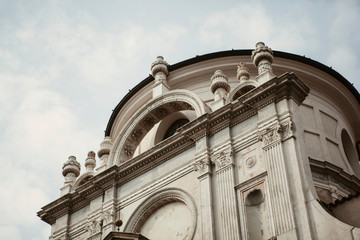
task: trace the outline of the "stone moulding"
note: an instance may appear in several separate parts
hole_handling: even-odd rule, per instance
[[[226,103],[229,103],[237,99],[236,98],[235,96],[238,95],[241,90],[242,89],[247,86],[251,86],[255,88],[259,85],[258,84],[255,80],[247,80],[246,82],[242,83],[232,90],[231,91],[228,95],[227,100],[226,98]]]
[[[116,138],[113,145],[113,151],[110,152],[109,160],[109,165],[121,164],[126,161],[132,158],[135,149],[147,132],[159,121],[172,112],[180,111],[177,109],[171,104],[176,103],[181,110],[193,110],[196,112],[197,118],[209,111],[205,104],[201,100],[198,96],[190,91],[181,89],[183,90],[173,90],[151,101],[137,110],[133,117],[127,121],[126,126],[123,127],[120,133]],[[141,134],[134,134],[134,132],[139,132],[141,129]],[[136,140],[132,137],[136,135]]]
[[[197,222],[197,211],[194,199],[186,192],[180,189],[176,188],[167,188],[159,191],[153,194],[141,203],[140,205],[130,217],[129,220],[125,226],[124,231],[127,232],[139,233],[142,226],[151,214],[162,206],[167,203],[176,202],[181,202],[185,204],[189,209],[191,213],[191,227],[190,231],[189,240],[193,239],[195,233]]]
[[[195,143],[189,138],[188,138],[183,135],[178,135],[173,138],[161,143],[158,148],[151,149],[145,153],[134,158],[120,166],[114,166],[96,175],[80,186],[72,192],[49,204],[42,208],[42,210],[38,212],[38,216],[42,218],[46,222],[53,224],[57,218],[76,211],[89,204],[91,200],[102,195],[104,191],[115,185],[119,186],[155,167],[174,156],[194,146]]]
[[[154,183],[147,185],[144,186],[136,192],[123,197],[118,200],[116,207],[117,209],[121,209],[146,196],[148,196],[154,192],[159,190],[159,189],[163,188],[170,183],[188,174],[193,171],[193,165],[194,164],[190,163],[166,176],[156,180]]]
[[[309,91],[306,85],[292,73],[286,73],[281,76],[274,78],[243,96],[237,100],[212,113],[206,113],[181,128],[178,134],[160,143],[151,149],[125,162],[120,166],[112,166],[91,178],[72,192],[45,206],[38,212],[38,216],[44,221],[50,224],[54,223],[56,219],[66,214],[74,212],[87,205],[93,199],[101,195],[107,189],[116,185],[120,185],[140,175],[154,167],[183,152],[195,146],[195,141],[205,136],[210,136],[226,127],[233,126],[256,114],[258,109],[267,105],[273,102],[277,102],[283,99],[293,99],[299,104],[304,100]]]
[[[343,169],[331,163],[324,161],[317,160],[310,158],[309,157],[310,168],[312,172],[314,172],[326,175],[331,176],[332,179],[343,184],[354,192],[352,194],[360,193],[360,179],[358,179],[355,175],[351,175],[343,171]]]

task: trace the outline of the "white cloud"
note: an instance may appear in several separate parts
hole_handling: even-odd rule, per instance
[[[3,225],[5,226],[0,226],[0,235],[3,239],[10,240],[17,240],[21,239],[21,237],[20,230],[16,227],[12,225]]]
[[[162,26],[154,31],[147,29],[142,26],[133,24],[128,25],[117,32],[105,32],[99,33],[98,29],[92,28],[92,26],[81,24],[73,24],[66,16],[62,22],[51,23],[43,28],[35,28],[29,24],[17,33],[25,45],[51,54],[51,61],[45,64],[51,68],[42,69],[51,76],[55,76],[60,78],[65,76],[72,80],[74,84],[79,84],[82,88],[89,89],[94,91],[111,83],[112,88],[119,87],[128,82],[123,80],[124,77],[130,77],[137,73],[139,68],[144,69],[144,55],[154,54],[153,59],[157,56],[158,48],[165,52],[170,52],[175,50],[182,37],[186,34],[185,28],[174,25]],[[142,79],[135,79],[133,85]],[[67,72],[70,68],[72,73]],[[63,79],[65,82],[70,80]],[[60,74],[61,70],[65,71]]]
[[[319,46],[317,32],[314,25],[305,13],[300,19],[296,14],[287,15],[287,19],[275,21],[274,13],[265,7],[265,5],[259,2],[245,2],[227,10],[208,17],[200,28],[199,39],[209,45],[214,45],[220,48],[235,48],[239,46],[242,48],[254,48],[255,44],[260,41],[264,42],[274,49],[293,52],[300,52],[305,49],[315,49]],[[288,11],[294,13],[299,11],[298,6],[294,6],[289,7]]]
[[[355,88],[360,92],[360,79],[359,81],[360,71],[359,67],[360,63],[360,32],[357,27],[354,27],[354,24],[360,22],[360,6],[359,2],[352,0],[347,1],[335,1],[334,5],[332,5],[330,9],[331,15],[330,27],[328,31],[328,37],[327,39],[329,43],[326,60],[327,64],[331,66],[342,75],[350,82],[353,83]]]
[[[97,15],[88,15],[84,9],[78,15],[56,2],[52,2],[35,11],[34,16],[18,14],[19,25],[6,25],[6,34],[0,35],[0,115],[0,150],[2,154],[2,167],[0,171],[0,196],[0,216],[8,221],[0,220],[0,236],[12,236],[17,239],[25,238],[24,229],[34,229],[31,237],[38,236],[43,237],[49,234],[50,226],[40,226],[40,220],[35,216],[41,206],[58,197],[63,180],[61,168],[69,155],[75,155],[82,166],[88,150],[97,151],[111,110],[126,93],[150,73],[150,65],[157,55],[163,55],[168,62],[169,58],[183,60],[184,52],[198,53],[235,48],[254,48],[256,42],[263,41],[274,49],[302,54],[310,53],[314,56],[325,51],[327,63],[354,82],[360,74],[357,68],[359,61],[358,41],[360,32],[350,28],[349,24],[359,21],[359,4],[355,1],[344,2],[338,1],[330,5],[333,17],[328,20],[330,29],[323,29],[311,18],[309,13],[302,4],[288,6],[281,14],[273,12],[262,2],[246,2],[212,14],[201,11],[196,19],[205,19],[200,22],[191,21],[194,26],[185,26],[182,21],[165,20],[150,10],[149,22],[154,20],[154,24],[121,22],[112,20],[113,27],[104,28]],[[194,29],[194,36],[190,35],[189,29]],[[27,7],[23,6],[21,10],[27,12]],[[115,16],[120,13],[108,11]]]
[[[8,224],[12,224],[21,226],[34,225],[35,215],[41,205],[44,204],[50,200],[45,194],[42,189],[46,188],[46,182],[44,182],[40,174],[37,175],[35,172],[23,169],[16,163],[12,163],[9,158],[5,160],[2,165],[1,172],[1,176],[2,183],[0,187],[1,202],[1,206],[8,206],[0,209],[2,218],[0,220],[0,226]]]
[[[258,3],[244,3],[228,10],[208,17],[200,28],[200,39],[207,44],[213,44],[219,47],[225,45],[223,43],[236,42],[236,46],[243,46],[252,47],[256,42],[268,40],[274,28],[272,22],[263,6]]]
[[[356,56],[353,50],[348,46],[340,46],[329,53],[327,61],[329,64],[331,66],[338,72],[346,78],[349,82],[353,84],[355,88],[359,91],[360,87],[360,80],[359,78],[360,74],[360,70],[358,67],[360,63],[360,59]]]
[[[360,32],[357,25],[360,21],[360,5],[358,1],[354,0],[339,0],[335,1],[333,5],[330,5],[331,22],[329,32],[329,36],[328,40],[336,44],[341,45],[345,44],[347,45],[351,45],[355,44],[359,47],[360,36]]]
[[[98,118],[98,111],[92,111],[96,104],[105,105],[110,109],[115,106],[108,106],[109,95],[116,100],[148,74],[151,62],[147,62],[144,72],[138,71],[145,68],[144,59],[153,54],[152,61],[157,55],[157,49],[161,49],[166,53],[176,50],[182,36],[186,34],[185,28],[174,25],[166,25],[154,30],[147,29],[139,25],[129,25],[117,32],[101,32],[88,24],[74,23],[64,14],[58,13],[62,21],[49,22],[40,24],[37,17],[23,25],[12,37],[22,43],[21,48],[11,52],[0,49],[0,62],[6,63],[0,73],[0,123],[3,127],[0,137],[0,149],[4,163],[0,171],[0,195],[5,196],[0,199],[1,230],[4,234],[12,234],[17,240],[25,237],[24,231],[34,229],[29,236],[49,235],[35,213],[44,205],[58,197],[64,180],[61,171],[62,165],[69,155],[75,155],[82,166],[89,150],[97,151],[102,140],[100,136],[107,123],[103,121],[101,126],[93,124],[92,118]],[[106,116],[100,117],[106,119],[110,114],[110,110]],[[154,48],[149,50],[150,43]]]

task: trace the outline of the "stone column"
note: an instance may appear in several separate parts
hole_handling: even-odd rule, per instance
[[[202,222],[201,227],[202,225],[202,239],[208,239],[210,240],[215,239],[214,227],[213,210],[212,186],[211,177],[211,164],[209,154],[206,147],[206,150],[196,154],[196,160],[194,164],[194,170],[198,172],[198,178],[200,186],[200,207]]]
[[[276,123],[259,132],[259,140],[262,140],[266,167],[268,176],[268,183],[271,206],[271,215],[273,216],[275,236],[283,234],[295,228],[293,208],[291,202],[288,179],[286,169],[281,140],[286,137],[287,131],[291,126],[287,125],[281,125]],[[297,239],[296,234],[292,235],[292,239]]]
[[[222,151],[214,155],[213,161],[215,162],[216,168],[217,191],[219,202],[219,207],[220,235],[220,239],[227,240],[227,239],[238,240],[240,239],[240,233],[238,215],[236,200],[236,196],[234,188],[234,159],[232,151],[228,152]]]

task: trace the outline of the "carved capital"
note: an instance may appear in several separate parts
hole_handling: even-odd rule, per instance
[[[294,128],[294,124],[291,119],[290,119],[282,123],[281,124],[280,131],[282,139],[282,140],[286,140],[286,139],[291,137],[293,136]]]
[[[265,131],[258,133],[258,139],[263,142],[263,146],[265,147],[272,144],[277,142],[281,140],[280,129],[280,124],[276,124],[275,126],[266,128]]]
[[[110,210],[104,211],[101,215],[101,220],[103,221],[103,225],[106,225],[113,222],[112,219],[114,215],[114,211],[112,209]]]
[[[210,166],[211,162],[207,158],[205,159],[201,159],[197,161],[193,164],[194,170],[198,172],[201,175],[205,173],[210,171]]]
[[[216,154],[213,158],[213,162],[215,163],[216,167],[217,171],[218,170],[233,164],[234,160],[233,153],[232,151],[227,153],[223,151],[219,152],[221,153]]]
[[[293,123],[290,119],[280,124],[277,124],[271,127],[266,128],[264,131],[258,133],[258,139],[263,142],[263,146],[265,147],[277,142],[285,140],[293,136]]]
[[[88,237],[92,239],[94,239],[91,237],[96,237],[93,235],[98,235],[96,234],[100,233],[101,229],[101,224],[100,226],[101,222],[97,219],[93,219],[91,220],[87,223]]]

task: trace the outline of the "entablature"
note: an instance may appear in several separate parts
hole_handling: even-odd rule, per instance
[[[189,123],[180,128],[178,133],[161,142],[154,147],[143,153],[122,163],[118,166],[115,165],[99,173],[77,188],[55,201],[45,206],[38,212],[38,216],[44,221],[50,224],[55,223],[56,219],[67,214],[71,214],[89,204],[91,200],[102,195],[104,191],[110,188],[119,186],[137,177],[177,155],[195,146],[195,142],[201,138],[212,135],[225,128],[233,126],[256,114],[258,110],[274,102],[278,102],[284,99],[293,99],[296,103],[301,104],[309,92],[309,88],[293,73],[286,73],[279,77],[275,77],[257,88],[252,90],[236,100],[211,113],[206,113]]]

